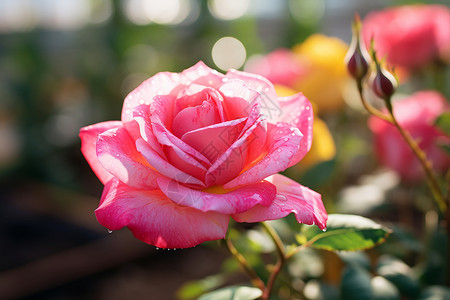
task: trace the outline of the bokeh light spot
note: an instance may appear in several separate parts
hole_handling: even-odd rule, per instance
[[[233,37],[223,37],[217,41],[214,45],[212,49],[212,57],[214,62],[219,68],[223,70],[234,69],[239,69],[244,63],[246,59],[246,50],[242,42],[237,39]]]

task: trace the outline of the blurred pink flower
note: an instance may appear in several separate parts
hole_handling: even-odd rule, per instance
[[[302,94],[281,98],[277,98],[273,85],[263,77],[233,70],[224,75],[200,63],[180,73],[161,72],[145,81],[125,98],[121,121],[104,122],[81,128],[82,152],[99,179],[106,185],[96,215],[99,222],[110,230],[118,230],[126,225],[138,239],[161,248],[184,248],[194,246],[205,241],[225,238],[230,216],[239,222],[256,222],[281,218],[291,213],[295,214],[298,222],[317,225],[323,229],[326,223],[327,215],[319,194],[277,173],[299,162],[311,147],[313,114],[311,104]]]
[[[411,136],[419,142],[419,147],[424,151],[431,162],[434,169],[441,172],[446,171],[450,165],[450,156],[444,150],[440,148],[439,144],[450,144],[450,137],[441,132],[434,124],[436,118],[445,111],[449,111],[449,107],[444,97],[436,91],[422,91],[414,94],[410,97],[393,103],[394,114],[400,125],[411,134]],[[394,126],[376,117],[369,118],[369,126],[374,134],[374,140],[376,153],[380,161],[387,166],[395,170],[406,180],[412,182],[422,179],[424,174],[419,162],[398,131]]]
[[[375,44],[375,49],[379,57],[386,57],[388,63],[394,66],[410,70],[425,66],[440,58],[445,60],[450,59],[450,9],[442,5],[405,5],[372,12],[365,17],[363,23],[363,36],[368,48],[373,37]]]
[[[306,71],[306,67],[303,68],[296,54],[290,49],[279,48],[264,56],[256,57],[250,60],[249,61],[246,66],[246,71],[264,76],[273,83],[293,88],[299,79]]]

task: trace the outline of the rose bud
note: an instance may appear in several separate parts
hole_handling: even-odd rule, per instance
[[[345,59],[345,63],[347,67],[349,74],[353,77],[359,82],[361,81],[363,77],[367,74],[369,67],[370,57],[363,43],[361,43],[360,34],[361,23],[358,15],[356,15],[355,20],[352,26],[352,39],[350,47],[346,55]]]
[[[374,58],[376,66],[376,73],[372,77],[370,81],[371,83],[372,89],[377,96],[387,101],[389,101],[391,97],[394,93],[398,85],[397,79],[389,72],[378,63]]]

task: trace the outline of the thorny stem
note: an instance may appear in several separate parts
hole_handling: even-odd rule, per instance
[[[431,163],[427,158],[425,153],[420,148],[415,140],[411,136],[411,135],[402,128],[397,121],[393,113],[392,107],[388,107],[388,111],[389,111],[392,118],[392,123],[398,130],[411,149],[419,160],[422,167],[426,174],[428,184],[436,201],[439,208],[441,212],[446,212],[448,207],[443,194],[439,186],[438,180],[432,169]],[[387,102],[390,103],[390,101]]]
[[[438,181],[435,174],[432,170],[431,163],[427,160],[426,155],[420,148],[415,140],[411,136],[411,135],[402,128],[397,121],[393,113],[390,100],[386,101],[388,107],[389,115],[383,113],[369,104],[365,99],[362,92],[362,82],[357,82],[359,94],[363,104],[367,111],[375,116],[384,120],[394,125],[398,130],[419,161],[426,174],[428,184],[436,201],[439,208],[441,212],[445,212],[448,206],[445,200],[442,192],[439,187]]]
[[[272,239],[276,247],[278,254],[278,260],[272,271],[268,280],[266,288],[263,291],[262,300],[268,300],[277,276],[283,267],[286,260],[286,252],[285,247],[280,237],[274,229],[270,224],[266,222],[261,223],[269,235]]]
[[[230,252],[238,261],[243,270],[246,272],[251,279],[252,283],[254,286],[260,288],[263,292],[265,289],[265,285],[264,283],[249,264],[248,263],[244,256],[240,253],[239,252],[231,241],[229,237],[225,238],[227,247]]]

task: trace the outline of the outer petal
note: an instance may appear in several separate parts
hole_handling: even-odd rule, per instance
[[[301,93],[298,93],[290,97],[278,98],[280,107],[282,112],[280,119],[281,120],[286,123],[292,124],[298,128],[303,135],[303,138],[299,149],[291,161],[289,167],[296,164],[304,157],[311,147],[313,135],[313,126],[314,116],[312,106],[308,99]]]
[[[95,212],[97,218],[100,224],[111,230],[118,230],[127,225],[135,237],[149,244],[162,248],[186,248],[195,246],[205,241],[221,239],[225,237],[230,216],[212,212],[204,212],[188,207],[179,205],[168,199],[160,190],[152,191],[133,189],[114,178],[105,186],[100,205]]]
[[[258,222],[283,218],[289,214],[294,213],[296,218],[299,223],[303,223],[311,225],[314,224],[322,229],[326,229],[327,214],[321,199],[321,195],[280,174],[276,174],[271,179],[272,183],[277,187],[277,196],[270,206],[266,207],[261,205],[257,205],[253,208],[243,213],[232,215],[233,219],[239,222]]]
[[[261,160],[242,173],[237,177],[224,185],[224,188],[229,189],[239,186],[262,180],[269,176],[284,170],[291,165],[300,148],[303,136],[297,127],[294,127],[289,124],[281,123],[275,125],[268,123],[268,132],[266,145],[267,153]]]
[[[176,92],[180,85],[180,78],[179,74],[175,73],[165,72],[160,72],[142,83],[135,89],[130,93],[125,98],[122,110],[122,121],[125,122],[131,121],[133,118],[133,112],[136,107],[143,104],[149,105],[154,102],[154,97],[158,95],[167,95],[172,92]]]
[[[105,170],[106,170],[123,182],[131,186],[138,188],[153,189],[157,188],[155,179],[161,175],[150,166],[136,149],[135,142],[130,136],[127,130],[123,127],[118,127],[109,130],[99,135],[98,138],[96,147],[97,155],[99,161]]]
[[[165,177],[161,177],[157,181],[162,192],[173,201],[178,204],[191,207],[205,212],[214,211],[224,214],[232,214],[246,211],[257,204],[265,206],[270,205],[275,198],[276,194],[276,187],[272,184],[266,181],[260,182],[242,187],[234,190],[223,193],[210,193],[203,191],[191,189]]]
[[[81,140],[81,150],[85,158],[96,175],[103,184],[107,182],[113,177],[100,163],[98,159],[96,151],[97,139],[98,135],[110,129],[120,127],[122,126],[122,122],[118,121],[108,121],[89,126],[83,127],[80,131],[79,136]]]
[[[191,67],[185,70],[181,74],[181,79],[184,84],[194,83],[197,84],[215,88],[221,85],[224,75],[220,73],[215,70],[210,68],[201,61],[198,62],[198,63]]]

